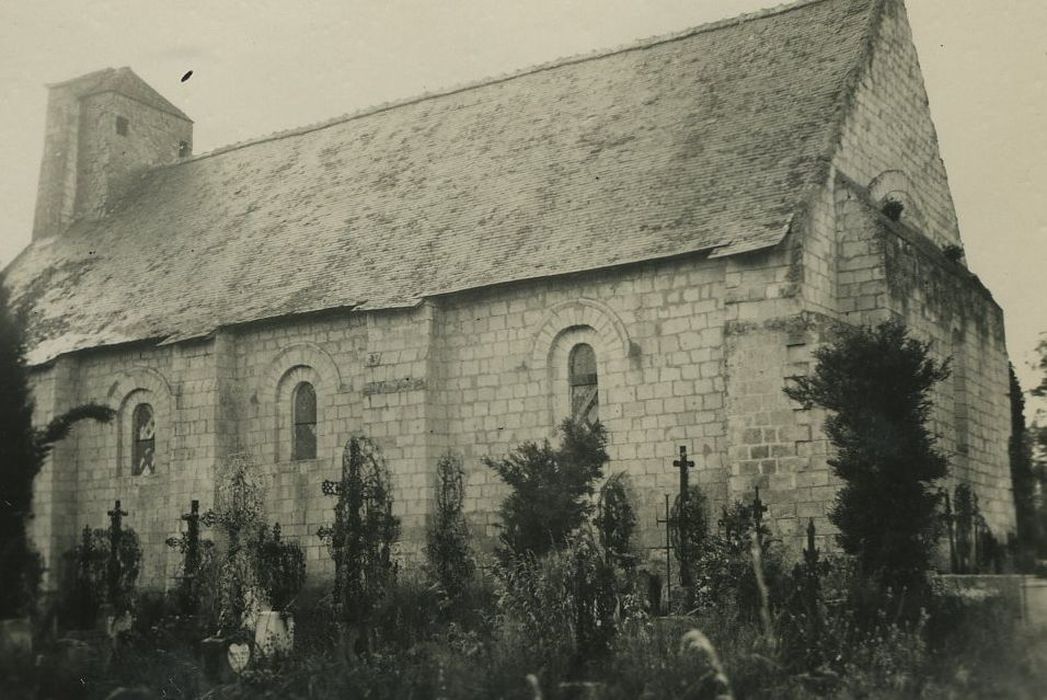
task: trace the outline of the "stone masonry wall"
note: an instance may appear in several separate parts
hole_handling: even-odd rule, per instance
[[[192,123],[114,92],[89,95],[81,100],[77,161],[75,216],[96,219],[103,215],[110,206],[135,185],[148,169],[157,165],[176,161],[179,157],[179,144],[184,141],[190,150],[192,146]],[[127,119],[127,133],[123,136],[116,131],[117,116]]]
[[[179,516],[188,510],[191,498],[199,498],[206,509],[212,501],[214,467],[219,445],[214,409],[218,404],[214,346],[211,342],[188,342],[177,346],[112,349],[62,358],[54,368],[38,376],[33,393],[65,374],[70,390],[48,415],[81,403],[95,402],[109,405],[117,411],[117,418],[109,425],[82,422],[54,454],[45,471],[57,485],[50,489],[38,487],[35,492],[38,527],[52,529],[51,541],[43,547],[49,568],[57,575],[61,565],[61,555],[73,546],[81,527],[107,527],[107,513],[117,498],[129,514],[124,522],[138,532],[144,553],[141,582],[156,587],[171,579],[179,559],[163,542],[179,529]],[[138,400],[152,405],[157,421],[155,475],[133,477],[130,466],[130,414]],[[68,484],[67,489],[58,490],[57,483]]]
[[[873,192],[875,200],[893,193],[908,205],[902,219],[921,230],[939,245],[961,244],[958,225],[945,169],[938,148],[938,141],[904,4],[901,0],[885,0],[885,9],[872,46],[872,58],[851,98],[851,109],[844,123],[834,161],[836,168]]]
[[[629,271],[581,275],[568,279],[528,283],[436,300],[441,319],[437,333],[437,363],[442,381],[439,402],[447,418],[448,447],[464,456],[467,473],[467,506],[476,531],[490,544],[496,536],[496,508],[506,492],[496,475],[480,463],[484,456],[501,456],[522,441],[552,437],[554,425],[568,415],[566,371],[567,352],[577,342],[589,343],[596,351],[599,375],[600,417],[608,429],[611,461],[606,472],[626,471],[630,475],[640,507],[639,520],[643,545],[654,546],[663,538],[654,520],[662,514],[664,493],[674,492],[678,477],[671,464],[680,445],[686,445],[697,463],[694,482],[702,485],[717,504],[726,498],[724,470],[726,452],[723,378],[724,262],[683,260],[643,265]]]
[[[343,441],[352,433],[364,433],[380,444],[392,472],[397,513],[404,521],[403,555],[416,556],[424,537],[437,457],[448,448],[462,454],[468,474],[467,513],[482,547],[494,544],[496,511],[505,490],[481,458],[501,455],[522,441],[553,437],[555,423],[567,415],[566,358],[575,342],[590,342],[598,356],[601,417],[609,428],[611,462],[607,473],[623,470],[631,475],[640,506],[641,539],[646,546],[662,541],[658,525],[664,494],[674,492],[677,476],[671,464],[680,445],[686,445],[698,464],[693,480],[705,487],[716,508],[727,499],[724,355],[726,262],[695,257],[622,270],[531,282],[439,298],[415,308],[369,312],[342,311],[222,329],[210,338],[157,347],[143,345],[79,353],[35,374],[40,413],[89,401],[106,402],[121,414],[112,426],[82,424],[58,451],[38,483],[36,537],[54,567],[82,526],[105,527],[107,511],[118,497],[146,552],[141,583],[153,587],[171,584],[179,556],[162,543],[180,529],[179,517],[196,497],[205,511],[212,504],[215,472],[225,455],[250,451],[268,491],[268,516],[305,547],[311,577],[331,575],[330,559],[314,532],[329,521],[333,500],[320,493],[321,480],[338,478]],[[318,394],[318,459],[290,460],[290,392],[299,381],[313,382]],[[139,400],[153,405],[157,420],[157,472],[152,475],[130,475],[130,413]]]

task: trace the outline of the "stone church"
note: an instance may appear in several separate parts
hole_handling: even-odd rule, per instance
[[[677,487],[673,459],[684,444],[696,462],[693,476],[715,506],[761,493],[777,535],[794,544],[810,517],[827,533],[826,511],[836,490],[818,410],[804,411],[782,394],[787,378],[804,373],[832,325],[901,318],[955,368],[935,397],[934,425],[957,479],[973,483],[992,531],[1002,537],[1015,526],[1006,447],[1010,429],[1003,312],[964,261],[959,228],[902,0],[810,0],[365,111],[193,155],[193,121],[127,68],[107,69],[51,86],[33,241],[5,271],[16,305],[27,311],[37,420],[87,401],[109,404],[119,416],[111,425],[82,424],[56,450],[37,482],[33,536],[53,568],[84,525],[101,526],[117,497],[144,543],[143,583],[169,585],[180,556],[164,546],[193,499],[212,502],[217,466],[232,452],[250,451],[268,488],[269,517],[305,548],[311,577],[331,571],[326,551],[314,532],[331,519],[332,500],[321,493],[321,480],[338,477],[343,442],[354,432],[373,437],[389,462],[407,557],[423,541],[438,456],[451,449],[465,460],[467,515],[479,544],[491,546],[504,487],[480,461],[525,441],[552,437],[557,423],[570,414],[598,417],[609,429],[610,472],[627,471],[635,491],[644,545],[658,545],[662,500]]]

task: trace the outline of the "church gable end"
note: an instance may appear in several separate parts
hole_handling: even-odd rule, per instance
[[[850,109],[843,123],[834,162],[840,172],[869,190],[883,209],[890,215],[892,203],[901,205],[898,218],[935,242],[939,247],[962,244],[955,210],[911,30],[903,0],[877,0],[882,7],[878,14],[867,63],[849,99]]]
[[[812,275],[807,297],[818,302],[817,309],[851,323],[872,324],[892,317],[903,320],[915,336],[929,340],[939,360],[953,359],[953,379],[936,387],[934,427],[951,459],[951,479],[975,484],[994,533],[1013,529],[1013,500],[1006,457],[1009,432],[1007,354],[1003,329],[1003,312],[977,277],[966,268],[957,217],[903,0],[879,0],[867,61],[851,94],[833,160],[835,173],[819,206],[824,216],[820,226],[807,242],[809,268],[828,270],[826,277]]]

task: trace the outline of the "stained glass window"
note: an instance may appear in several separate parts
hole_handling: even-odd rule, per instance
[[[292,460],[308,460],[316,458],[317,448],[316,430],[317,426],[316,394],[313,386],[307,382],[301,382],[294,390],[292,399],[293,407],[292,421],[293,425]]]
[[[136,475],[149,475],[155,472],[155,432],[156,428],[153,409],[150,404],[142,403],[136,406],[132,415],[132,455],[131,474]]]
[[[598,384],[596,358],[593,348],[587,344],[578,344],[571,351],[568,362],[569,366],[568,376],[569,380],[572,417],[576,420],[584,420],[594,424],[598,419]]]

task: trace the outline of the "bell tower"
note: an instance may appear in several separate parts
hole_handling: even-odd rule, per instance
[[[77,219],[96,220],[102,217],[135,183],[150,168],[186,157],[192,153],[192,120],[128,68],[109,68],[49,86],[44,153],[41,166],[32,240],[58,235]]]

